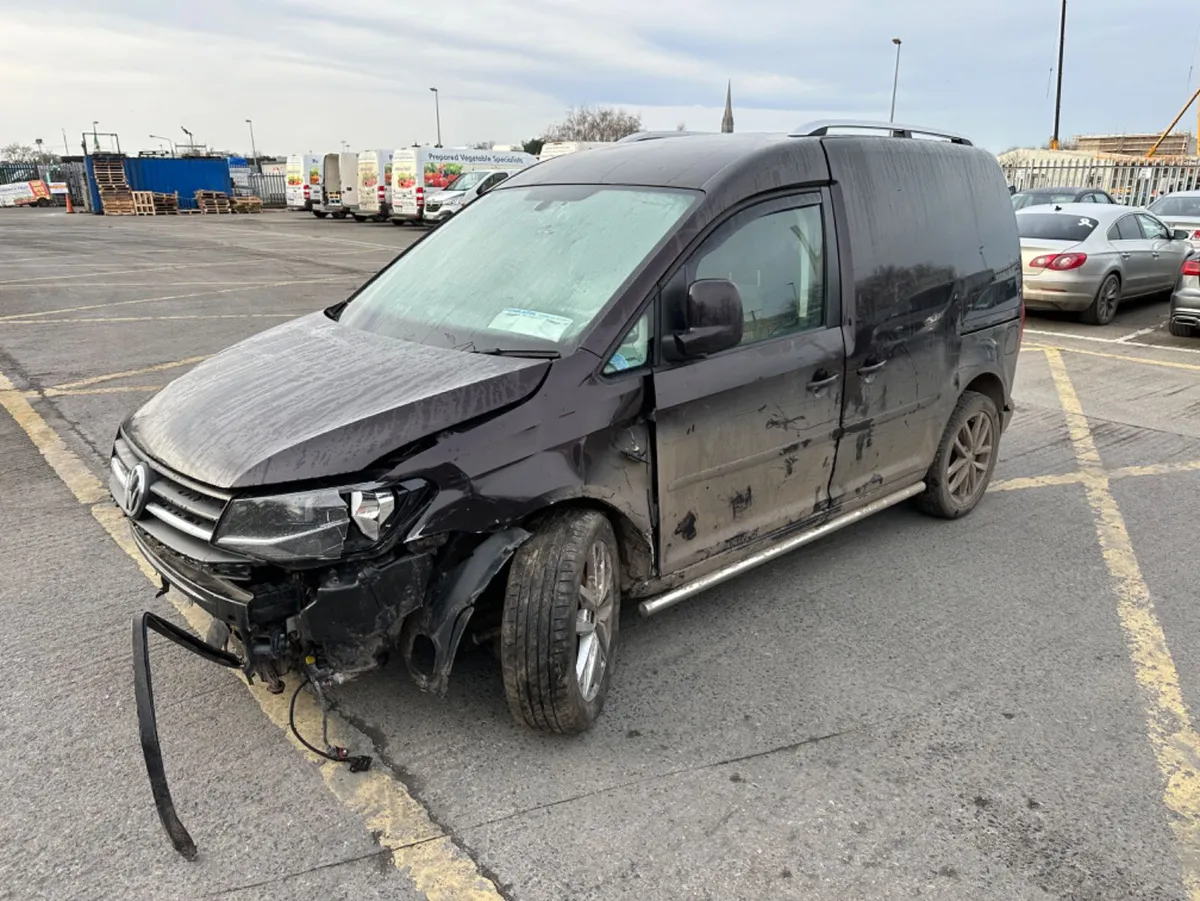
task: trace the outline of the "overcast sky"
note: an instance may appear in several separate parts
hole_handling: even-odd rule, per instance
[[[388,148],[436,138],[432,85],[440,88],[443,143],[449,146],[485,140],[508,144],[537,135],[573,105],[618,105],[640,113],[647,129],[718,130],[727,79],[732,81],[737,131],[782,130],[821,117],[887,119],[897,36],[903,39],[896,120],[958,131],[995,151],[1045,142],[1053,128],[1053,90],[1047,90],[1057,51],[1059,0],[834,0],[423,0],[59,0],[49,5],[0,0],[4,50],[0,57],[0,145],[42,138],[61,152],[65,128],[73,154],[94,119],[102,131],[117,132],[126,153],[159,146],[150,133],[184,142],[181,125],[194,132],[198,143],[248,153],[250,117],[261,153],[336,150],[343,139],[354,149]],[[1200,8],[1170,0],[1073,0],[1069,9],[1062,134],[1162,130],[1200,80]],[[1179,127],[1196,131],[1195,109]]]

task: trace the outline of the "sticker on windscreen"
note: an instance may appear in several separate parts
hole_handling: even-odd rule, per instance
[[[496,315],[489,324],[489,329],[503,331],[551,341],[558,341],[573,323],[572,319],[552,314],[516,308],[506,308]]]
[[[1098,221],[1085,217],[1081,217],[1078,222],[1078,226],[1081,228],[1092,229],[1098,224]]]

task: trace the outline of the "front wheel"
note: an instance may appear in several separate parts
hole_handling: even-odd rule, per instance
[[[1100,326],[1109,324],[1113,319],[1120,301],[1121,287],[1119,277],[1115,274],[1109,274],[1102,283],[1092,303],[1083,313],[1081,318],[1085,323]]]
[[[570,734],[586,731],[598,718],[610,686],[617,649],[620,599],[617,544],[611,524],[602,513],[588,510],[570,510],[549,515],[514,556],[507,583],[500,640],[500,656],[507,702],[516,721],[545,733]]]
[[[328,214],[324,211],[312,210],[314,216],[319,219],[325,219]]]
[[[967,390],[960,398],[945,429],[935,457],[925,477],[926,490],[916,498],[919,508],[931,515],[947,519],[961,518],[973,510],[985,492],[995,466],[1000,435],[1000,418],[995,403],[986,395]]]

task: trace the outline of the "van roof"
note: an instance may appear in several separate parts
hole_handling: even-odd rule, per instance
[[[632,141],[582,153],[574,153],[545,160],[507,180],[505,188],[543,184],[601,184],[654,186],[704,190],[735,181],[748,189],[750,180],[760,182],[762,191],[783,184],[828,179],[828,162],[820,144],[825,140],[876,147],[894,142],[896,148],[936,155],[951,152],[982,152],[965,142],[955,143],[882,135],[831,135],[742,133],[738,134],[692,134],[672,139]]]

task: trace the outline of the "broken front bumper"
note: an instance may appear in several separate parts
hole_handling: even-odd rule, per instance
[[[174,811],[159,745],[148,655],[148,630],[153,630],[190,651],[221,666],[242,670],[249,682],[259,675],[273,692],[284,691],[283,677],[293,672],[303,675],[292,699],[310,682],[324,707],[324,688],[379,665],[391,649],[399,647],[414,680],[423,690],[445,693],[455,653],[480,595],[530,533],[516,526],[485,537],[454,565],[435,574],[433,552],[415,553],[380,562],[345,562],[309,575],[307,588],[298,582],[262,585],[238,584],[167,548],[134,524],[132,531],[138,547],[163,580],[162,593],[173,586],[214,617],[211,644],[148,612],[133,618],[134,675],[141,742],[155,802],[161,821],[178,853],[194,860],[197,848]],[[368,768],[370,757],[351,757],[344,748],[312,746],[290,723],[299,741],[319,756],[349,763],[352,771]],[[223,647],[231,631],[236,635],[242,654],[231,653]],[[419,637],[427,642],[419,663],[414,660],[413,647]]]

